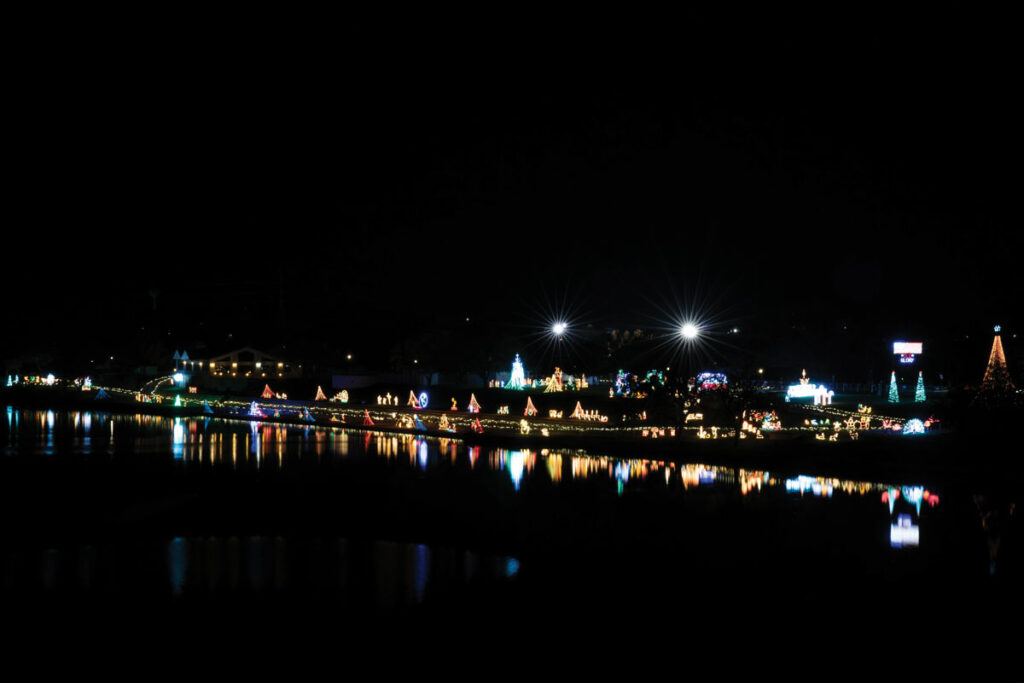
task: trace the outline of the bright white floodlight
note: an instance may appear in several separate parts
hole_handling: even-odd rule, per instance
[[[566,331],[567,327],[566,323],[562,322],[558,322],[552,326],[552,330],[554,334],[560,336]]]
[[[687,323],[682,326],[681,331],[682,336],[687,340],[691,340],[695,339],[698,335],[699,331],[696,325],[692,323]]]

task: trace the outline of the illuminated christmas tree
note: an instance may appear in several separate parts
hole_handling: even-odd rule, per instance
[[[471,394],[471,397],[468,409],[470,413],[481,413],[481,408],[479,404],[475,398],[475,394]]]
[[[923,372],[919,371],[919,375],[915,392],[915,402],[924,402],[926,399],[925,388],[923,378]]]
[[[888,402],[893,403],[899,403],[899,397],[896,376],[894,370],[891,375],[888,397]]]
[[[511,376],[509,380],[503,387],[507,389],[521,390],[525,388],[525,377],[522,363],[518,354],[516,354],[513,364]]]
[[[328,400],[322,389],[320,385],[318,385],[316,394],[313,401]]]
[[[416,396],[413,390],[410,390],[410,397],[407,403],[408,407],[412,407],[415,409],[420,409],[421,407],[419,399]]]
[[[271,399],[275,397],[274,393],[267,383],[263,392],[261,395],[262,398],[267,399]]]
[[[991,394],[1008,394],[1015,389],[1008,371],[1000,335],[1001,327],[997,325],[994,329],[995,334],[988,363],[982,383],[981,392]]]

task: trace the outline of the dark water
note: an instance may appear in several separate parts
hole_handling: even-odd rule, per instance
[[[578,624],[615,615],[616,623],[688,614],[721,628],[739,615],[768,610],[795,620],[813,612],[851,613],[864,623],[892,609],[921,611],[950,628],[967,608],[991,615],[1019,597],[1019,527],[1013,483],[963,486],[955,476],[930,480],[856,481],[803,472],[603,457],[570,451],[480,449],[455,440],[210,419],[184,419],[6,408],[2,421],[2,539],[0,543],[0,590],[6,605],[67,609],[117,606],[162,614],[255,613],[263,610],[327,609],[376,618],[462,616],[517,623],[554,619]]]

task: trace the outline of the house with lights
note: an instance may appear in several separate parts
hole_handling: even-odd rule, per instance
[[[290,379],[302,376],[302,365],[266,353],[252,347],[242,347],[223,354],[202,359],[189,358],[187,351],[181,353],[175,352],[176,369],[180,369],[195,376],[204,376],[226,379]]]

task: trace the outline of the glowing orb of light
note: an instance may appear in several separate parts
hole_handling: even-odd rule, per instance
[[[996,333],[1000,333],[1001,331],[1001,327],[1000,325],[996,325],[995,327],[994,325],[994,332]]]
[[[552,325],[552,330],[555,335],[561,335],[565,332],[567,328],[567,324],[563,322],[559,322]]]
[[[687,323],[682,326],[680,331],[682,335],[685,339],[690,340],[695,339],[698,335],[699,331],[697,326],[692,323]]]

